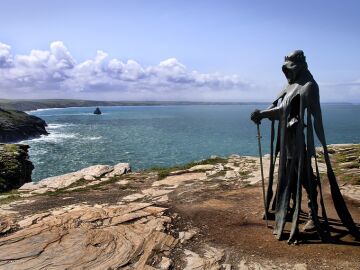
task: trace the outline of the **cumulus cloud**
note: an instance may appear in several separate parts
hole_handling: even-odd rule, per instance
[[[247,89],[252,86],[245,82],[237,75],[224,75],[217,73],[207,74],[189,69],[175,58],[169,58],[153,66],[143,66],[134,60],[123,61],[115,58],[111,59],[107,53],[99,50],[94,58],[78,63],[60,40],[51,43],[48,50],[33,50],[27,55],[12,55],[10,45],[0,43],[0,92],[4,98],[5,91],[13,91],[19,94],[24,93],[30,93],[38,97],[37,92],[48,97],[52,93],[60,94],[71,93],[76,96],[76,93],[102,93],[111,92],[114,97],[119,92],[119,99],[124,92],[129,96],[136,97],[137,93],[146,93],[146,98],[151,98],[153,93],[179,93],[186,90],[196,91],[224,91],[228,90],[235,91]],[[157,95],[152,96],[156,99]]]
[[[0,42],[0,68],[6,68],[11,66],[13,62],[11,52],[10,53],[11,47],[8,45],[4,44]]]

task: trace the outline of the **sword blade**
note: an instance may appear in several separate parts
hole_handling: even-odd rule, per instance
[[[259,150],[260,166],[261,173],[262,187],[263,199],[265,215],[266,226],[269,227],[268,222],[266,207],[265,189],[265,183],[263,169],[262,154],[261,141],[260,126],[261,125],[257,124],[257,130],[258,146]]]

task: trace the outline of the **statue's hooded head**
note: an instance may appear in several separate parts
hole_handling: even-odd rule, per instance
[[[294,83],[299,77],[303,72],[305,69],[306,71],[308,67],[306,61],[306,57],[304,56],[304,52],[301,50],[296,50],[285,57],[285,62],[282,67],[282,71],[283,71],[289,83],[290,84]]]

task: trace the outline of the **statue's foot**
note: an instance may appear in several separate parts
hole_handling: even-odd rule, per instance
[[[313,220],[311,218],[310,221],[309,219],[305,225],[304,224],[303,231],[306,232],[311,232],[315,230],[316,230],[316,228]]]

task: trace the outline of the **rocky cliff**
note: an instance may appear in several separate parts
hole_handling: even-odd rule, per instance
[[[45,128],[47,125],[45,121],[35,116],[29,115],[24,112],[20,111],[12,110],[4,110],[0,108],[0,143],[16,142],[27,139],[39,137],[41,135],[46,135],[48,134]]]
[[[129,164],[121,163],[114,166],[97,165],[75,172],[42,180],[37,183],[27,183],[16,193],[0,195],[0,269],[105,269],[144,270],[213,270],[287,269],[299,270],[314,269],[359,269],[360,261],[359,241],[349,236],[339,221],[332,203],[326,178],[322,185],[334,242],[330,244],[320,243],[316,232],[301,232],[302,237],[297,246],[290,246],[284,241],[277,241],[272,234],[273,220],[269,221],[270,228],[263,221],[262,193],[259,158],[233,155],[226,158],[214,157],[178,167],[157,169],[131,173]],[[359,157],[360,145],[329,146],[332,162],[350,211],[356,223],[360,221]],[[322,161],[322,152],[318,150],[320,174],[325,174],[325,165]],[[299,221],[302,227],[307,222],[307,215],[304,211]],[[264,156],[264,168],[266,176],[269,168],[269,158]],[[302,210],[307,211],[305,194]]]
[[[24,183],[31,182],[31,174],[34,167],[29,159],[28,154],[28,150],[29,146],[20,144],[0,144],[0,192],[9,191],[9,190],[21,187]]]

